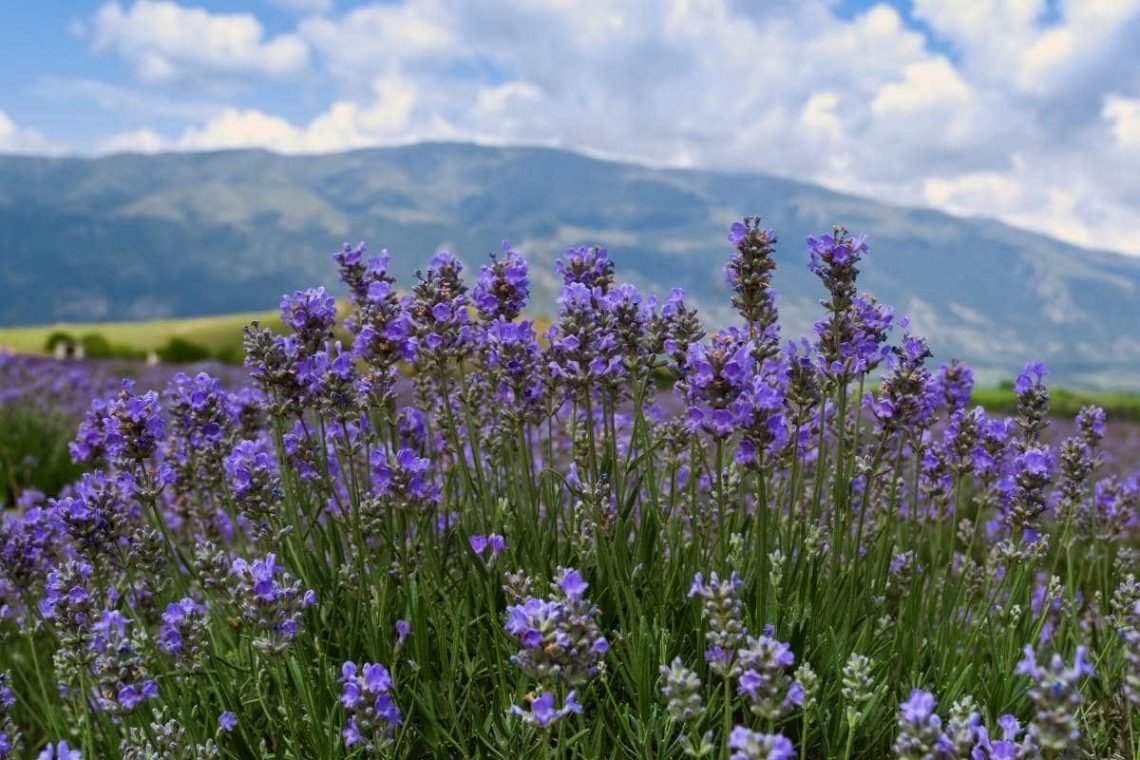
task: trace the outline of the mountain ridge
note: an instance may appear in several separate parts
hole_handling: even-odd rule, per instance
[[[661,295],[680,284],[716,323],[730,319],[721,266],[730,253],[725,231],[736,217],[756,213],[780,236],[775,279],[789,338],[810,329],[822,293],[806,268],[802,238],[839,224],[870,235],[871,251],[863,267],[862,286],[911,317],[917,332],[928,335],[939,359],[960,356],[994,377],[1008,376],[1024,361],[1041,357],[1068,385],[1140,389],[1140,340],[1132,326],[1140,321],[1140,258],[1072,245],[991,220],[874,201],[785,178],[751,173],[660,168],[600,159],[547,147],[487,147],[458,143],[425,143],[391,148],[366,148],[338,154],[286,156],[258,149],[203,153],[119,154],[94,158],[0,156],[0,275],[9,297],[0,307],[2,324],[189,316],[255,310],[274,304],[284,290],[335,282],[328,254],[342,242],[363,239],[392,251],[394,269],[404,282],[439,247],[450,247],[473,269],[506,237],[532,260],[536,309],[550,314],[557,287],[552,261],[570,245],[599,244],[609,246],[620,275],[649,293]]]

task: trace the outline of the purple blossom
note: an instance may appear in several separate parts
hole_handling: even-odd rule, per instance
[[[37,756],[37,760],[83,760],[82,753],[77,749],[72,749],[66,740],[62,740],[54,745],[49,742]]]
[[[468,537],[468,541],[473,553],[479,557],[484,563],[490,565],[505,550],[506,546],[504,537],[498,534],[480,535],[473,534]]]
[[[797,756],[791,741],[782,735],[764,734],[750,730],[742,726],[737,725],[733,729],[727,741],[728,748],[735,750],[730,756],[729,760],[791,760]]]
[[[795,657],[789,645],[776,639],[770,635],[766,634],[757,637],[748,637],[745,646],[737,651],[737,667],[741,672],[738,682],[738,692],[748,697],[752,712],[765,719],[775,721],[785,716],[795,707],[802,705],[803,691],[802,685],[793,682],[787,671],[795,664]]]
[[[561,260],[556,262],[556,270],[563,278],[564,286],[582,285],[588,292],[596,288],[603,294],[608,291],[613,282],[613,265],[605,248],[583,247],[568,249]]]
[[[1077,712],[1083,700],[1080,691],[1081,682],[1092,673],[1092,666],[1086,661],[1087,649],[1078,645],[1072,666],[1066,664],[1059,654],[1054,654],[1047,665],[1039,665],[1032,646],[1026,645],[1024,649],[1024,657],[1015,668],[1015,674],[1027,676],[1030,680],[1028,694],[1034,705],[1034,716],[1028,730],[1028,738],[1040,748],[1057,752],[1064,751],[1075,745],[1080,737],[1080,732]]]
[[[597,623],[598,609],[582,595],[588,586],[575,569],[561,569],[551,585],[554,595],[550,600],[531,596],[508,608],[504,628],[521,648],[511,660],[524,671],[545,686],[561,680],[575,687],[599,672],[601,660],[609,646]]]
[[[536,695],[528,695],[529,708],[525,709],[515,705],[510,706],[512,714],[519,716],[525,722],[546,729],[559,720],[571,714],[582,712],[582,706],[575,700],[576,692],[572,689],[567,695],[565,702],[561,707],[556,707],[556,699],[554,693],[549,691]]]
[[[336,320],[336,308],[335,299],[322,287],[302,291],[298,290],[284,296],[280,305],[281,323],[293,331],[302,344],[312,350],[316,350],[331,338],[331,332]]]
[[[943,739],[941,718],[935,713],[936,701],[931,692],[915,689],[899,707],[898,720],[899,731],[893,746],[894,756],[900,760],[924,760],[935,756],[935,749]]]
[[[217,721],[219,730],[225,733],[230,733],[235,729],[238,723],[238,719],[234,713],[230,711],[225,711],[220,714]]]
[[[740,670],[737,660],[737,648],[747,634],[742,615],[743,606],[736,594],[744,582],[734,573],[723,582],[714,571],[706,584],[703,574],[697,572],[687,595],[691,598],[698,596],[703,599],[702,613],[708,629],[705,635],[707,644],[705,658],[713,672],[725,678],[738,674]]]
[[[94,400],[81,426],[76,439],[69,445],[72,458],[78,462],[92,462],[103,460],[126,465],[132,462],[147,460],[155,453],[158,443],[166,434],[157,392],[151,391],[135,396],[133,380],[123,379],[118,395],[108,400]]]
[[[277,561],[273,552],[262,558],[250,562],[243,558],[234,559],[230,567],[230,593],[243,621],[255,629],[254,646],[268,654],[278,654],[284,651],[300,631],[300,623],[303,611],[317,602],[313,590],[305,590],[301,581],[293,579]]]
[[[359,746],[369,751],[376,751],[391,744],[395,729],[402,724],[401,714],[392,696],[394,684],[389,672],[382,664],[366,663],[359,668],[353,661],[347,661],[342,665],[340,681],[342,688],[340,702],[350,716],[342,733],[346,748]]]
[[[511,249],[509,243],[504,240],[502,248],[503,255],[499,257],[492,256],[491,263],[482,267],[477,281],[472,293],[474,303],[483,319],[489,322],[500,320],[509,322],[517,318],[525,307],[529,291],[528,273],[526,260],[522,256]]]
[[[410,623],[403,619],[398,619],[395,624],[395,629],[397,637],[397,647],[401,646],[412,631]]]

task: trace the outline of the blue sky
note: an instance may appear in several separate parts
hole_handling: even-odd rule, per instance
[[[652,164],[770,172],[896,203],[932,206],[952,213],[986,215],[1088,246],[1140,254],[1140,4],[1140,0],[776,0],[762,3],[739,0],[265,0],[248,4],[210,0],[10,3],[0,33],[0,152],[91,155],[126,151],[201,150],[258,146],[286,153],[316,153],[438,139],[549,145]]]

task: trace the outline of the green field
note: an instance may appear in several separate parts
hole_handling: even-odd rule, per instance
[[[1084,405],[1102,406],[1110,420],[1140,421],[1140,394],[1117,392],[1095,392],[1075,391],[1062,388],[1050,388],[1050,411],[1054,417],[1073,418]],[[1003,386],[996,388],[975,388],[972,394],[972,400],[990,411],[1004,413],[1013,413],[1017,401],[1011,387]]]
[[[160,350],[173,338],[181,338],[207,350],[215,357],[240,356],[243,328],[254,320],[271,327],[280,326],[277,310],[264,311],[203,317],[130,322],[84,323],[60,323],[44,326],[0,328],[0,349],[7,349],[17,353],[46,354],[46,342],[53,333],[65,332],[77,339],[93,334],[100,334],[112,344],[143,352]],[[1072,418],[1084,405],[1093,404],[1103,407],[1111,419],[1140,421],[1140,393],[1076,391],[1053,387],[1051,391],[1051,410],[1054,416]],[[972,397],[974,402],[993,412],[1013,413],[1016,400],[1010,383],[998,387],[975,388]],[[549,326],[545,320],[536,320],[535,328],[540,334]]]
[[[19,353],[45,354],[47,339],[54,333],[64,332],[78,339],[91,334],[101,335],[112,344],[143,352],[156,351],[167,345],[171,338],[180,338],[206,349],[215,356],[240,351],[242,343],[242,329],[255,319],[267,325],[279,325],[278,312],[267,311],[204,317],[131,322],[85,323],[61,323],[45,326],[0,328],[0,347]]]

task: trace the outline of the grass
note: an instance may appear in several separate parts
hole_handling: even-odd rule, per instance
[[[1054,388],[1050,388],[1050,412],[1054,417],[1073,418],[1084,405],[1097,405],[1104,409],[1109,419],[1127,421],[1140,421],[1140,394],[1117,392],[1089,392]],[[1011,415],[1016,408],[1016,399],[1012,387],[1005,385],[997,387],[975,388],[972,394],[972,401],[990,411]]]
[[[102,335],[112,344],[146,352],[163,348],[172,337],[179,337],[206,349],[214,356],[240,356],[243,328],[254,320],[276,329],[279,325],[279,313],[275,310],[202,317],[126,322],[82,323],[59,323],[43,326],[0,328],[0,346],[18,353],[46,354],[45,344],[52,333],[65,332],[77,338],[94,333]],[[1109,419],[1140,422],[1140,393],[1085,391],[1050,388],[1050,412],[1056,418],[1073,418],[1083,406],[1091,404],[1104,408]],[[991,412],[1010,414],[1015,410],[1016,400],[1011,383],[1004,383],[996,387],[974,388],[971,400]],[[535,319],[535,331],[541,335],[549,328],[549,319]],[[673,378],[659,378],[659,385],[669,385]],[[342,311],[345,305],[337,304]]]
[[[54,497],[64,486],[77,480],[86,469],[83,465],[72,463],[67,444],[75,435],[75,422],[66,417],[19,405],[12,405],[0,408],[0,507],[16,505],[20,494],[29,489]]]
[[[44,326],[0,328],[0,345],[18,353],[45,354],[47,338],[54,332],[65,332],[77,338],[94,333],[102,335],[111,343],[146,352],[163,348],[172,337],[179,337],[205,348],[215,355],[241,350],[242,329],[252,321],[257,320],[267,325],[278,324],[278,313],[274,310],[263,311],[204,317],[127,322],[85,323],[60,323]]]

